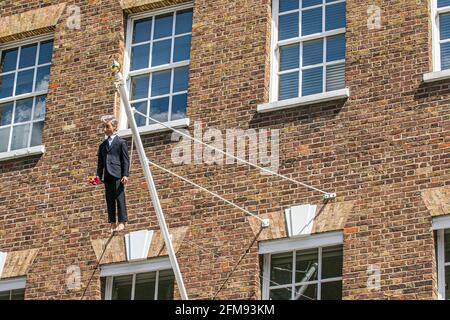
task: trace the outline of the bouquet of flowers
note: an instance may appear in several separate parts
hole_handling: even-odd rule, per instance
[[[100,181],[98,176],[89,176],[88,179],[88,183],[95,186],[96,184],[97,186],[100,182]]]

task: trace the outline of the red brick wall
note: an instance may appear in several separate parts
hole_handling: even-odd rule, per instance
[[[66,26],[66,11],[56,27],[54,49],[43,140],[47,150],[43,156],[23,158],[1,163],[0,187],[1,209],[0,228],[3,232],[0,241],[0,247],[7,251],[37,248],[41,249],[27,276],[26,299],[75,298],[80,297],[80,292],[69,292],[65,284],[67,266],[80,265],[85,280],[95,264],[95,256],[90,244],[89,236],[96,236],[106,229],[101,190],[94,192],[92,188],[86,187],[86,177],[94,172],[96,149],[103,138],[98,122],[100,115],[113,112],[114,90],[109,69],[111,58],[118,55],[124,28],[122,10],[116,1],[74,1],[81,9],[82,16],[81,31],[69,30]],[[0,16],[9,15],[27,11],[43,5],[58,3],[58,1],[3,1],[0,5]],[[99,285],[93,285],[92,297],[100,297]]]
[[[450,129],[448,100],[450,91],[446,82],[424,85],[420,75],[430,69],[429,50],[429,21],[426,1],[378,2],[382,9],[382,29],[367,30],[367,1],[347,0],[347,52],[346,77],[351,96],[346,102],[333,102],[262,114],[256,114],[256,104],[268,101],[270,41],[270,0],[227,1],[196,0],[194,14],[188,106],[188,118],[221,130],[231,128],[280,129],[280,172],[325,190],[338,192],[337,201],[356,201],[344,233],[344,298],[436,298],[436,274],[431,218],[420,196],[420,190],[450,184],[448,135],[440,132]],[[70,292],[65,285],[66,268],[73,264],[81,266],[84,286],[95,264],[95,256],[89,239],[108,236],[102,187],[94,189],[85,184],[86,176],[94,173],[97,147],[103,137],[97,121],[101,115],[113,112],[114,89],[109,67],[112,57],[121,59],[123,53],[124,15],[117,0],[76,1],[82,11],[82,29],[78,31],[67,30],[63,16],[55,31],[55,46],[43,141],[47,150],[43,156],[19,159],[0,163],[0,226],[0,249],[8,251],[31,248],[42,248],[28,275],[26,299],[78,298],[82,292]],[[259,299],[259,261],[254,236],[243,214],[182,182],[156,170],[155,180],[169,227],[190,226],[186,241],[181,247],[179,260],[190,298],[212,298],[227,279],[217,298]],[[321,201],[321,195],[278,179],[260,175],[259,171],[242,165],[207,166],[203,165],[174,166],[169,159],[173,144],[168,133],[145,135],[143,141],[149,158],[221,194],[250,210],[261,213],[278,212],[291,205]],[[158,227],[147,190],[139,187],[144,180],[135,155],[127,198],[130,219],[129,230]],[[3,1],[0,5],[0,16],[15,14],[58,1]],[[366,290],[367,269],[370,264],[379,264],[382,268],[380,292]],[[89,298],[100,298],[99,279],[95,277],[88,293]],[[228,280],[229,273],[239,261],[239,266]]]

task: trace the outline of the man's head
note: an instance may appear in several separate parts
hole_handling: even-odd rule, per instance
[[[106,115],[101,118],[101,121],[103,124],[104,133],[108,136],[110,136],[116,132],[118,128],[118,121],[115,116],[111,115]]]

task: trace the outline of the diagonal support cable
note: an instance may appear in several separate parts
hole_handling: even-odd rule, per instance
[[[261,221],[262,225],[263,228],[269,226],[268,221],[267,219],[263,219],[257,215],[245,209],[217,194],[186,178],[177,174],[176,173],[157,164],[147,159],[147,160],[149,164],[154,166],[161,170],[166,172],[190,184],[203,191],[208,193],[213,196],[238,209],[242,211],[248,215],[252,216]]]
[[[330,193],[319,189],[307,184],[278,173],[269,169],[260,166],[238,157],[234,155],[217,148],[187,134],[168,125],[142,113],[134,108],[131,108],[133,112],[147,118],[152,121],[165,127],[172,131],[177,133],[191,140],[201,144],[226,156],[253,167],[270,174],[291,182],[296,184],[318,192],[324,194],[324,199],[331,199],[336,197],[336,193]]]

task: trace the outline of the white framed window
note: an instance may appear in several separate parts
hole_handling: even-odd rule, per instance
[[[111,265],[102,267],[101,276],[101,291],[103,300],[173,300],[175,278],[168,258],[161,258],[138,262]]]
[[[432,0],[432,26],[433,48],[433,71],[441,71],[450,69],[450,0]]]
[[[450,300],[450,291],[449,287],[450,283],[450,229],[440,229],[436,231],[437,235],[437,257],[438,279],[438,286],[439,298],[445,300]]]
[[[260,247],[260,253],[264,253],[263,258],[262,299],[267,300],[342,300],[342,275],[343,257],[342,234],[330,233],[331,234],[315,235],[267,243]],[[294,245],[297,249],[291,250]]]
[[[130,94],[131,105],[139,111],[161,122],[171,122],[186,118],[190,53],[191,44],[193,5],[190,3],[148,13],[130,16],[128,21],[126,53],[125,58],[125,74]],[[153,125],[152,121],[136,113],[135,118],[138,126],[143,127]],[[121,129],[126,129],[126,119],[122,118]]]
[[[345,88],[345,46],[346,4],[345,0],[274,0],[272,11],[272,52],[270,101],[278,101],[338,90]]]
[[[46,36],[0,47],[0,153],[23,149],[41,145],[44,124],[46,104],[53,48],[53,41],[51,36]]]
[[[25,291],[26,279],[24,278],[18,278],[16,279],[0,280],[0,300],[24,300],[25,295]]]

